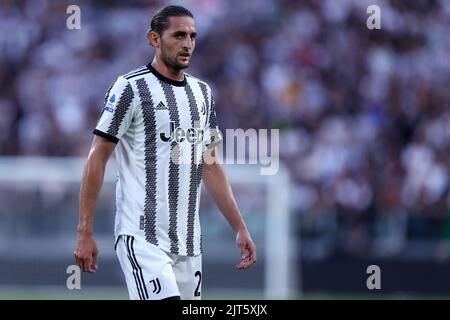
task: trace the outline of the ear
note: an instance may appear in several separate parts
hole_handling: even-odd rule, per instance
[[[154,31],[149,30],[147,33],[147,37],[149,44],[150,45],[156,48],[159,48],[160,44],[160,37],[158,33]]]

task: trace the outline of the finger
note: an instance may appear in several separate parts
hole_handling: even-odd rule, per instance
[[[92,263],[92,255],[91,257],[87,256],[84,256],[80,254],[79,253],[76,257],[77,263],[80,268],[83,272],[91,272],[91,270],[90,266]]]
[[[244,243],[240,245],[239,244],[240,254],[240,258],[243,259],[247,258],[249,255],[249,250],[247,248],[246,244]]]
[[[98,267],[98,252],[94,252],[93,257],[93,259],[92,266],[91,266],[95,273],[97,271]]]
[[[250,251],[249,261],[252,263],[250,264],[252,264],[256,263],[257,259],[256,251],[256,247],[253,245],[252,244]]]
[[[248,258],[247,258],[243,260],[238,264],[234,266],[236,267],[234,268],[241,270],[241,269],[245,269],[252,265],[252,262],[251,264]]]
[[[249,257],[247,257],[243,259],[242,258],[240,263],[235,265],[235,268],[238,269],[244,269],[248,267],[249,259]]]
[[[235,265],[235,268],[239,270],[243,269],[244,265],[244,263],[242,260],[240,263]]]
[[[78,264],[81,270],[84,272],[86,271],[85,264],[85,263],[84,259],[83,259],[79,257],[78,259],[79,263]]]
[[[92,255],[90,255],[84,259],[84,271],[91,273],[94,273],[95,271],[93,267],[92,269],[93,259]]]
[[[234,266],[238,269],[246,269],[253,265],[256,261],[256,248],[252,243],[249,247],[249,249],[247,250],[249,254],[243,260],[238,264]]]
[[[80,259],[76,252],[74,254],[76,263],[80,269],[84,271],[84,265],[82,259]]]
[[[243,261],[242,268],[242,269],[246,269],[250,267],[252,264],[253,266],[253,262],[250,258],[250,257],[248,258],[247,259]]]

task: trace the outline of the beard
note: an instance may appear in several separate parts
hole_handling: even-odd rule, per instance
[[[163,62],[165,63],[168,68],[178,72],[189,67],[189,64],[183,64],[177,61],[178,55],[172,56],[168,55],[163,52],[162,57]]]

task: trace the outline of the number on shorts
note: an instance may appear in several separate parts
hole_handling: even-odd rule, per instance
[[[195,274],[195,278],[196,277],[198,276],[199,278],[197,286],[194,292],[194,296],[199,297],[197,296],[201,296],[201,292],[199,291],[201,283],[201,280],[202,276],[201,271],[197,271]]]

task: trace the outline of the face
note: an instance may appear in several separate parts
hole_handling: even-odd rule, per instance
[[[187,68],[189,65],[190,59],[195,47],[196,30],[194,18],[186,16],[180,17],[169,17],[169,28],[165,30],[157,43],[157,50],[156,54],[159,54],[162,61],[171,69],[177,71]]]

